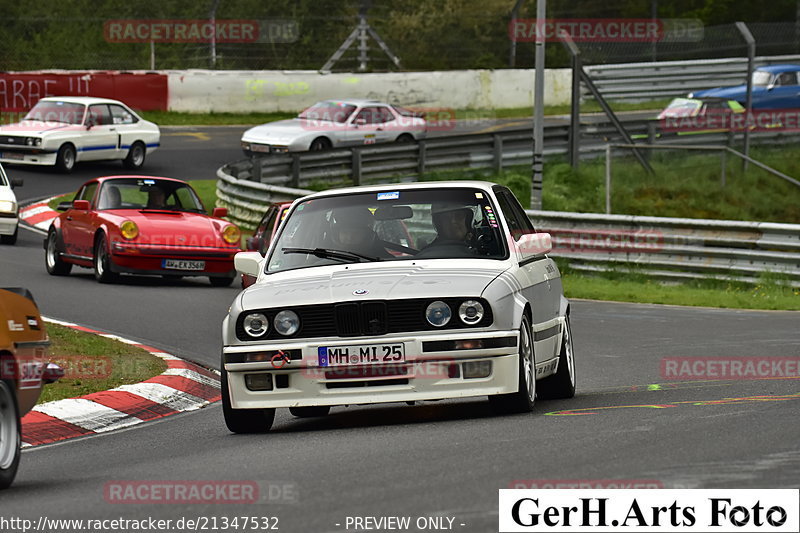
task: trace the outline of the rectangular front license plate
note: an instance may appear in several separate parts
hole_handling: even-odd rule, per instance
[[[345,366],[399,363],[405,362],[404,343],[395,344],[361,345],[326,347],[318,347],[318,361],[320,367]]]
[[[0,152],[0,158],[7,159],[19,160],[23,160],[24,158],[24,154],[15,152]]]
[[[205,262],[203,261],[180,260],[170,259],[164,259],[162,263],[164,269],[199,271],[205,270]]]
[[[264,152],[266,153],[270,151],[270,145],[251,144],[251,150],[254,152]]]

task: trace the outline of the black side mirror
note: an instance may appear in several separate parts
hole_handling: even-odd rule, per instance
[[[68,210],[72,208],[72,201],[64,201],[66,202],[61,202],[56,206],[56,210],[60,212],[63,212]]]
[[[20,187],[24,185],[24,181],[20,178],[11,178],[10,181],[10,185],[12,189],[16,187]]]

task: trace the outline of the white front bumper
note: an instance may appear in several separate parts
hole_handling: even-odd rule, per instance
[[[4,217],[0,217],[0,235],[12,235],[16,231],[19,221],[17,217],[10,218]]]
[[[495,331],[479,333],[439,335],[420,338],[401,337],[376,339],[368,338],[349,339],[345,342],[340,338],[253,346],[226,346],[223,354],[266,351],[278,349],[289,350],[302,349],[303,359],[293,361],[281,368],[275,368],[270,362],[258,363],[225,363],[232,408],[243,409],[385,403],[472,397],[516,392],[518,387],[518,358],[516,345],[508,347],[437,352],[422,352],[422,341],[500,338],[517,338],[518,331]],[[332,347],[359,344],[391,344],[403,342],[405,346],[407,374],[380,375],[376,377],[353,377],[347,373],[354,368],[340,369],[340,377],[330,378],[325,374],[336,370],[332,368],[322,368],[313,365],[319,346]],[[267,391],[254,391],[247,388],[245,381],[246,374],[272,373],[273,390]],[[464,378],[463,362],[492,361],[492,370],[487,378]],[[288,374],[288,387],[276,388],[277,375]],[[454,365],[459,365],[458,377],[449,377],[449,370]]]
[[[43,165],[51,166],[55,165],[57,154],[48,152],[50,153],[30,154],[24,154],[22,159],[11,158],[4,156],[0,158],[0,163],[6,164]],[[0,154],[4,151],[0,148]]]

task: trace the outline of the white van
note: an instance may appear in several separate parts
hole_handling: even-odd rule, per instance
[[[16,186],[22,186],[22,179],[9,179],[6,174],[2,166],[0,164],[0,244],[15,244],[17,239],[19,222],[18,204],[13,189]]]

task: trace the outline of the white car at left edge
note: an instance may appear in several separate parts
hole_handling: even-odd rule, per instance
[[[19,208],[13,188],[23,184],[22,180],[18,178],[9,179],[1,165],[0,164],[0,244],[15,244],[17,239],[19,223]]]
[[[111,99],[91,97],[47,97],[39,100],[21,122],[0,126],[0,163],[54,166],[62,172],[70,173],[77,162],[97,160],[121,160],[126,168],[135,170],[142,167],[148,154],[160,146],[160,131],[157,125],[140,117],[124,103]]]

